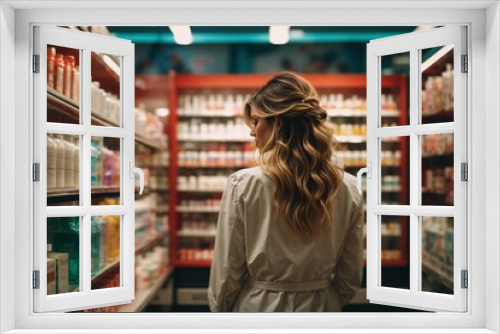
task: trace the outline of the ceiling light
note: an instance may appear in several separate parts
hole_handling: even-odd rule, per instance
[[[174,39],[177,44],[184,45],[188,45],[192,43],[193,41],[193,37],[191,31],[190,26],[171,26],[169,27],[174,36]]]
[[[290,37],[297,38],[302,38],[304,35],[304,30],[300,29],[291,29],[290,32]]]
[[[271,26],[270,29],[269,33],[269,37],[270,43],[275,44],[287,44],[290,38],[290,26]]]

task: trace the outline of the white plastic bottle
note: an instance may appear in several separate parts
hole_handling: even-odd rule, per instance
[[[47,189],[52,189],[56,188],[56,174],[57,154],[57,145],[55,141],[52,137],[52,134],[47,134]]]
[[[73,186],[74,180],[74,153],[73,136],[69,135],[64,135],[65,154],[65,178],[64,176],[65,181],[64,182],[65,188],[70,188]]]
[[[65,187],[65,158],[66,152],[64,142],[62,136],[63,135],[57,134],[53,136],[57,147],[56,171],[56,188],[61,189]]]
[[[75,188],[79,188],[79,155],[80,149],[79,145],[80,139],[79,141],[79,136],[75,136],[73,137],[74,141],[73,140],[74,148],[74,168],[73,187]]]
[[[76,104],[79,105],[80,86],[79,73],[79,66],[76,66],[75,68],[73,86],[73,99]]]

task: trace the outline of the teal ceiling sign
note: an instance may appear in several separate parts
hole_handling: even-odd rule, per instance
[[[366,43],[374,39],[383,38],[396,35],[403,33],[401,32],[380,31],[370,32],[302,32],[298,35],[292,30],[289,43],[346,43],[353,42]],[[260,44],[269,43],[269,33],[194,33],[193,35],[193,44]],[[130,40],[136,44],[153,44],[157,43],[172,44],[176,44],[172,34],[168,32],[113,32],[112,35],[119,38]]]

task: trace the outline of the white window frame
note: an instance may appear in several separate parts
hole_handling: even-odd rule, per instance
[[[324,332],[329,328],[357,328],[364,333],[387,333],[390,327],[399,333],[414,332],[417,327],[421,333],[445,333],[447,328],[461,329],[468,333],[490,333],[500,331],[499,311],[500,303],[498,282],[500,277],[499,248],[500,178],[498,174],[500,137],[498,131],[500,102],[498,93],[500,80],[499,59],[500,39],[499,35],[500,13],[497,2],[461,2],[433,1],[432,5],[428,2],[370,2],[370,9],[362,2],[339,1],[329,5],[317,2],[286,2],[222,4],[233,9],[223,9],[215,2],[206,2],[195,9],[179,3],[164,4],[143,2],[142,6],[165,8],[140,11],[133,9],[105,11],[91,8],[129,6],[137,9],[137,3],[125,2],[115,4],[104,1],[83,3],[53,2],[52,6],[68,6],[81,9],[55,10],[40,10],[52,4],[43,1],[25,2],[8,1],[1,3],[0,24],[0,39],[2,46],[0,62],[2,73],[10,73],[11,77],[1,76],[0,153],[1,236],[0,263],[2,271],[0,289],[1,296],[0,309],[2,331],[16,329],[15,333],[39,332],[35,329],[58,328],[69,334],[71,328],[88,328],[90,333],[102,333],[106,329],[127,329],[129,333],[144,333],[146,329],[184,328],[201,329],[268,328],[275,332],[291,332],[278,329],[288,326],[302,332],[308,329]],[[31,160],[32,107],[26,97],[32,95],[30,78],[31,32],[34,24],[101,25],[166,25],[168,21],[181,25],[268,25],[272,23],[283,25],[402,25],[466,24],[469,29],[470,70],[468,99],[469,107],[468,132],[472,134],[468,143],[470,156],[469,176],[471,181],[468,217],[474,227],[467,230],[472,239],[468,246],[469,287],[468,291],[469,311],[464,314],[447,313],[427,314],[412,313],[390,314],[285,314],[261,315],[221,314],[201,315],[185,314],[81,314],[75,315],[47,314],[41,315],[33,314],[30,284],[32,260],[30,256],[32,211],[25,209],[31,205],[29,198],[33,186],[30,180]],[[484,259],[486,252],[492,254],[486,267]],[[11,145],[13,132],[8,127],[15,128],[15,145]],[[139,323],[143,324],[143,330],[132,331]],[[8,198],[12,193],[15,188],[15,201]],[[489,179],[485,183],[485,174],[490,172]],[[15,77],[15,87],[9,85]],[[11,176],[15,169],[15,182]]]
[[[134,180],[129,177],[131,165],[134,161],[135,151],[134,85],[135,59],[134,45],[126,40],[50,26],[35,26],[34,31],[34,53],[40,56],[39,73],[33,74],[34,144],[33,150],[35,162],[40,164],[40,181],[33,184],[34,216],[34,270],[39,270],[40,276],[39,289],[34,289],[34,311],[39,312],[71,311],[111,305],[128,304],[135,298],[135,254],[134,243],[135,237]],[[47,218],[80,216],[79,266],[80,270],[79,291],[61,294],[47,295]],[[61,46],[79,50],[80,81],[79,124],[53,123],[47,121],[47,45]],[[46,139],[48,133],[78,135],[80,148],[79,171],[80,205],[70,206],[47,206],[47,154]],[[91,216],[120,215],[120,286],[111,288],[92,290],[91,283]],[[118,56],[120,60],[120,125],[116,127],[91,125],[91,52]],[[118,205],[91,205],[91,136],[115,138],[120,141],[120,196]]]
[[[461,55],[467,55],[466,27],[458,25],[433,29],[374,40],[367,45],[367,147],[368,163],[371,168],[371,177],[367,181],[367,298],[373,303],[436,311],[452,311],[463,312],[467,310],[467,290],[461,288],[461,270],[467,270],[466,228],[467,202],[466,194],[468,182],[461,181],[460,163],[467,163],[467,134],[466,130],[467,100],[467,73],[461,73]],[[454,106],[453,122],[426,124],[421,123],[421,97],[422,77],[421,50],[452,45],[454,49]],[[421,291],[422,263],[421,251],[422,245],[421,217],[452,217],[454,222],[454,253],[453,294],[444,294]],[[454,206],[439,206],[423,205],[420,201],[421,193],[421,159],[422,135],[454,133]],[[401,54],[408,53],[410,57],[409,123],[391,127],[382,127],[380,109],[381,57],[388,55]],[[382,216],[409,216],[410,265],[409,276],[409,290],[382,286],[381,245],[380,222]],[[410,139],[409,158],[409,178],[410,202],[405,205],[380,205],[381,195],[381,141],[386,137],[406,136]]]

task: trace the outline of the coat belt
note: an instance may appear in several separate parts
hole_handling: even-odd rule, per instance
[[[258,281],[254,281],[253,284],[254,287],[270,291],[279,292],[303,292],[319,290],[324,289],[330,286],[330,282],[329,278],[324,280],[308,282],[300,282],[296,283],[294,282],[280,282]]]

